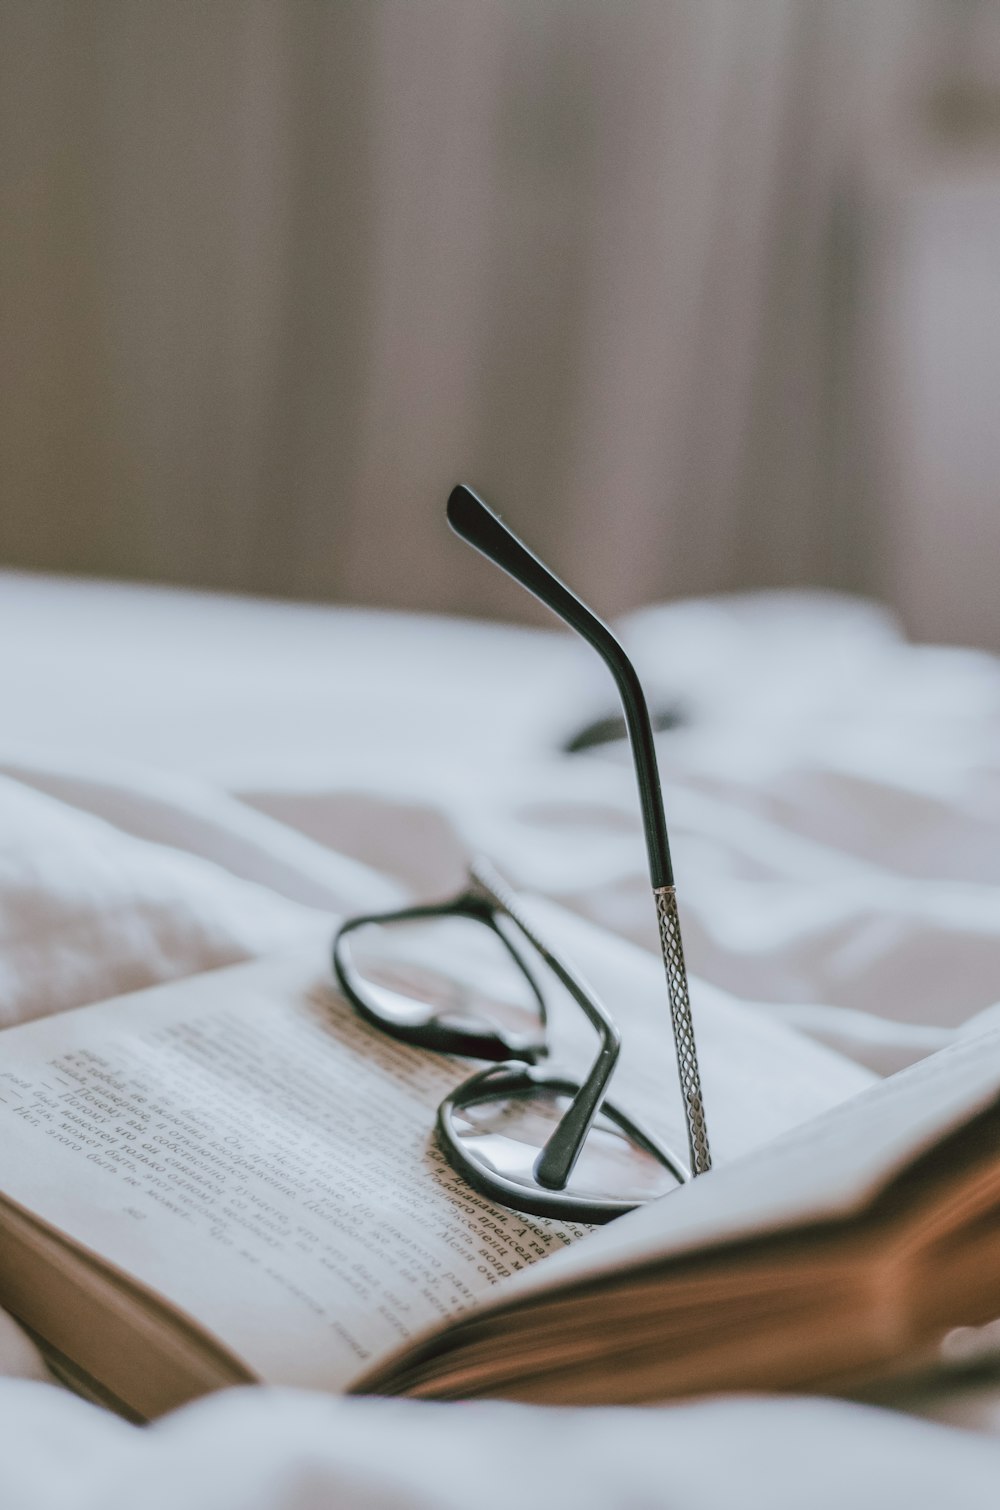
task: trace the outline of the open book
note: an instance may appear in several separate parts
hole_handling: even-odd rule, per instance
[[[717,1169],[600,1231],[523,1216],[479,1198],[444,1162],[433,1139],[434,1110],[470,1066],[393,1041],[364,1024],[336,992],[320,951],[222,970],[7,1031],[0,1042],[0,1299],[39,1339],[58,1373],[134,1417],[149,1417],[221,1385],[254,1380],[353,1391],[460,1397],[487,1394],[554,1402],[655,1400],[722,1387],[796,1387],[864,1373],[907,1357],[950,1327],[1000,1313],[1000,1037],[978,1038],[886,1082],[707,988],[693,994]],[[613,1094],[657,1132],[679,1141],[682,1125],[660,962],[551,908],[535,912],[548,933],[583,969],[620,1019],[625,1047]],[[556,1051],[571,1058],[582,1049],[555,1010]]]

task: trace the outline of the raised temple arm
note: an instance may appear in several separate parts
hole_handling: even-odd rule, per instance
[[[461,484],[454,488],[447,503],[447,517],[454,531],[516,580],[582,636],[598,651],[611,671],[620,695],[637,777],[651,881],[656,905],[660,941],[667,977],[669,997],[693,1175],[708,1171],[711,1163],[669,847],[653,734],[645,696],[633,665],[610,629],[510,531],[500,518],[470,489]]]

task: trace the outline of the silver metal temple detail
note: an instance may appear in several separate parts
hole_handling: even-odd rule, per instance
[[[689,995],[675,891],[673,885],[655,889],[660,940],[667,980],[671,1015],[677,1055],[678,1069],[687,1125],[692,1174],[698,1176],[712,1168]]]

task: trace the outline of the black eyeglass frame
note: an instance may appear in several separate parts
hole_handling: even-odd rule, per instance
[[[544,1055],[544,1038],[521,1045],[519,1061],[479,1072],[445,1100],[439,1113],[438,1132],[448,1157],[477,1188],[523,1210],[545,1215],[572,1213],[581,1220],[604,1221],[637,1204],[606,1199],[584,1216],[581,1199],[562,1192],[599,1110],[683,1181],[709,1171],[711,1160],[673,874],[651,720],[637,672],[611,630],[545,566],[469,488],[459,484],[448,497],[447,516],[453,530],[527,589],[590,643],[608,664],[619,692],[635,766],[688,1137],[690,1171],[602,1098],[621,1046],[617,1030],[604,1008],[564,964],[543,945],[491,875],[475,874],[471,891],[438,908],[418,907],[378,918],[353,919],[341,927],[334,944],[334,969],[348,997],[371,1023],[411,1042],[503,1061],[512,1045],[498,1034],[447,1030],[430,1007],[424,1023],[409,1026],[384,1017],[365,1000],[363,981],[353,979],[344,943],[362,923],[466,914],[492,926],[528,979],[539,1005],[541,1034],[545,1029],[544,999],[500,917],[509,917],[587,1014],[602,1040],[594,1066],[581,1086],[537,1068]],[[531,1191],[471,1158],[455,1128],[455,1118],[462,1107],[546,1086],[572,1096],[570,1106],[534,1162]]]
[[[691,1177],[682,1160],[605,1096],[622,1047],[618,1027],[598,997],[557,953],[540,938],[508,888],[485,861],[479,859],[470,869],[471,887],[446,902],[348,920],[337,932],[333,946],[333,967],[342,990],[363,1018],[379,1029],[423,1048],[495,1061],[460,1084],[440,1105],[436,1125],[437,1137],[450,1164],[481,1194],[532,1215],[597,1224],[607,1222],[635,1208],[637,1201],[610,1195],[595,1199],[565,1190],[598,1113],[672,1174],[680,1185]],[[538,1003],[540,1034],[525,1046],[500,1031],[473,1032],[435,1020],[432,1010],[422,1024],[390,1022],[371,1006],[362,975],[355,971],[349,949],[350,934],[366,925],[456,917],[468,917],[494,930],[524,975]],[[510,1179],[471,1156],[457,1124],[464,1110],[481,1103],[531,1097],[541,1090],[567,1097],[570,1104],[532,1164],[532,1183]],[[583,1011],[598,1035],[599,1049],[587,1075],[579,1082],[539,1064],[547,1055],[545,995],[519,947],[522,939]]]

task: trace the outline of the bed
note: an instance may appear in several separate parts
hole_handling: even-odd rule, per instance
[[[347,913],[445,893],[460,880],[470,853],[487,851],[514,882],[547,895],[604,928],[654,946],[633,778],[620,742],[566,754],[575,733],[613,713],[613,693],[588,652],[557,631],[6,573],[0,575],[2,738],[0,742],[0,1024],[5,1025],[295,944]],[[621,627],[664,725],[660,758],[692,972],[885,1074],[984,1024],[1000,1005],[1000,662],[981,652],[907,645],[892,618],[872,603],[822,593],[779,593],[672,603],[636,613]],[[0,1318],[0,1504],[20,1507],[189,1505],[194,1510],[493,1504],[658,1505],[994,1504],[1000,1472],[1000,1387],[952,1384],[926,1397],[920,1414],[812,1399],[721,1399],[650,1411],[550,1412],[504,1405],[433,1407],[259,1390],[213,1396],[144,1431],[131,1427],[49,1383],[37,1353],[9,1318]]]

